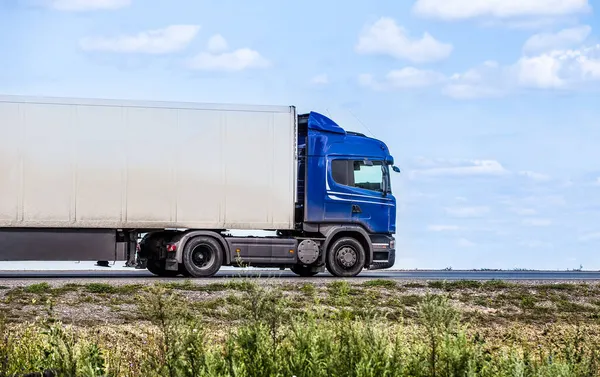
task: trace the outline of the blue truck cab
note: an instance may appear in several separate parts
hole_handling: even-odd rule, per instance
[[[296,266],[291,269],[301,275],[309,275],[325,267],[335,276],[354,276],[363,268],[378,269],[391,267],[395,261],[395,244],[393,236],[396,230],[396,200],[392,193],[390,171],[400,172],[394,165],[394,159],[385,143],[358,133],[346,131],[332,120],[321,114],[312,112],[298,116],[298,201],[296,211],[297,232],[303,232],[302,236],[320,239],[320,266]]]

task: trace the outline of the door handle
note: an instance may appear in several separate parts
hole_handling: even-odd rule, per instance
[[[362,213],[362,211],[360,207],[358,205],[354,204],[352,206],[352,213]]]

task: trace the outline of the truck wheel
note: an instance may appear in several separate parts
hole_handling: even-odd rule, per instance
[[[222,264],[223,256],[223,250],[219,242],[212,237],[200,236],[199,237],[195,237],[186,243],[183,252],[183,266],[191,277],[211,277],[219,270]]]
[[[184,277],[191,277],[190,273],[186,270],[185,266],[181,263],[180,265],[179,263],[179,273]]]
[[[148,258],[146,267],[148,271],[160,277],[176,277],[179,273],[179,271],[175,271],[167,270],[164,267],[164,262],[160,263],[162,262],[155,260],[149,259]]]
[[[337,277],[353,277],[359,274],[363,269],[366,258],[364,248],[356,239],[349,237],[343,237],[333,242],[327,253],[326,264],[327,270],[333,275]]]
[[[292,267],[291,266],[291,271],[298,275],[302,277],[311,277],[317,275],[318,273],[317,271],[313,271],[310,267],[303,266],[301,265],[297,265]]]

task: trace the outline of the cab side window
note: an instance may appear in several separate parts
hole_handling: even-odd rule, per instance
[[[373,191],[382,191],[384,178],[383,165],[381,161],[349,160],[338,159],[332,161],[332,175],[335,182],[342,185],[360,188]]]

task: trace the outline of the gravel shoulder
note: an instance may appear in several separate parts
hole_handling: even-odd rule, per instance
[[[333,311],[346,310],[355,317],[376,316],[382,320],[392,322],[413,320],[418,305],[426,294],[447,295],[455,306],[459,308],[465,322],[477,328],[503,328],[524,325],[539,329],[549,324],[578,325],[582,324],[596,326],[600,317],[600,283],[595,282],[471,281],[419,281],[358,278],[342,280],[333,280],[329,278],[300,279],[294,278],[173,279],[172,280],[148,279],[55,279],[51,280],[29,279],[0,279],[0,313],[8,323],[21,323],[33,321],[47,313],[50,308],[61,321],[78,326],[119,325],[134,325],[145,320],[140,310],[140,300],[150,287],[159,286],[201,316],[208,324],[229,326],[240,320],[240,310],[252,299],[249,291],[255,286],[275,291],[284,298],[286,309],[293,315],[318,310]]]

